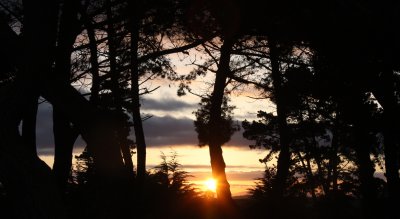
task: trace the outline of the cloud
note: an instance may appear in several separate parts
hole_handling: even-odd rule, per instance
[[[168,98],[163,98],[161,99],[144,99],[142,102],[142,108],[145,110],[169,111],[167,112],[175,111],[180,111],[186,109],[195,109],[197,106],[197,104],[185,103],[187,102],[180,101],[176,99]]]
[[[146,140],[148,146],[151,147],[189,145],[198,145],[197,134],[194,127],[193,120],[187,117],[176,118],[172,116],[154,116],[143,123]],[[52,109],[51,105],[48,103],[44,103],[39,106],[37,121],[37,138],[38,152],[43,155],[48,154],[53,154],[54,148],[53,130]],[[251,142],[250,142],[243,138],[241,132],[237,132],[232,137],[230,142],[225,145],[231,146],[243,146],[247,147]],[[171,105],[170,110],[179,106],[184,107],[188,107],[192,104],[188,104],[174,100]],[[159,101],[153,101],[153,108],[158,104],[159,110],[162,106],[166,107],[169,103],[164,104]],[[84,147],[85,143],[81,140],[78,139],[74,147]],[[134,139],[133,132],[133,127],[132,129],[132,134],[131,138]]]
[[[228,145],[232,146],[236,146],[240,147],[245,146],[248,148],[248,147],[250,144],[254,144],[254,142],[248,140],[243,137],[243,131],[245,131],[241,128],[239,131],[234,133],[231,138],[229,142],[228,141]]]
[[[170,116],[166,116],[160,117],[154,116],[143,123],[145,135],[146,137],[147,145],[152,146],[162,146],[185,145],[197,145],[197,134],[194,129],[193,120],[186,118],[175,118]]]
[[[154,116],[143,123],[147,144],[149,146],[163,146],[186,145],[198,145],[197,134],[192,119],[185,117],[181,118],[177,118],[170,116],[166,116],[160,117]],[[230,142],[224,145],[235,146],[248,146],[251,142],[247,140],[242,137],[242,132],[240,131],[234,134],[231,138]]]
[[[242,171],[237,171],[239,172],[226,172],[227,177],[229,181],[253,181],[263,176],[264,171],[250,171],[246,172]],[[190,174],[195,177],[189,179],[193,181],[199,180],[203,180],[208,178],[211,177],[211,170],[206,172],[191,171]]]

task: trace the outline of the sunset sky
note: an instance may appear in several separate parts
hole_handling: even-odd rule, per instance
[[[165,80],[148,81],[145,86],[152,88],[160,86],[156,91],[142,98],[142,113],[154,116],[144,122],[144,128],[147,146],[147,168],[150,169],[161,162],[161,152],[167,155],[173,151],[177,152],[179,161],[185,170],[195,177],[189,179],[201,189],[204,189],[204,182],[211,177],[210,160],[207,147],[201,148],[197,146],[197,134],[194,129],[193,121],[195,118],[193,112],[197,109],[200,98],[191,94],[181,97],[176,96],[178,84]],[[254,179],[261,177],[265,165],[257,161],[266,155],[265,150],[251,150],[248,146],[252,143],[242,137],[242,132],[237,132],[232,137],[230,142],[226,143],[223,147],[225,161],[227,165],[227,175],[230,182],[233,196],[245,195],[248,188],[254,185]],[[253,120],[258,110],[274,110],[266,100],[255,100],[248,96],[257,96],[256,91],[250,88],[243,87],[231,96],[231,105],[237,106],[234,112],[234,119],[241,123],[244,119]],[[51,105],[44,103],[39,106],[37,132],[38,152],[43,160],[52,165],[53,150]],[[210,85],[208,82],[215,76],[211,74],[205,78],[201,78],[193,83],[194,90],[199,93],[209,92]],[[180,74],[187,74],[192,68],[184,62],[175,61],[176,70]],[[82,140],[78,140],[75,145],[74,153],[79,154],[86,145]],[[134,164],[137,156],[133,156]]]

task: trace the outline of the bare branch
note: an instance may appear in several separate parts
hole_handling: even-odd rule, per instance
[[[208,38],[206,39],[199,40],[181,47],[177,47],[170,49],[163,50],[151,53],[138,58],[138,62],[145,62],[151,59],[157,58],[158,57],[175,53],[182,52],[189,49],[193,48],[213,38]]]
[[[153,89],[149,90],[146,88],[144,89],[145,91],[141,93],[138,94],[141,95],[148,94],[160,88],[160,86],[157,87]]]

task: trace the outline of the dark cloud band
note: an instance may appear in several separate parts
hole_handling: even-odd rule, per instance
[[[143,123],[148,147],[177,146],[182,145],[192,145],[194,146],[198,144],[197,137],[194,127],[193,120],[187,117],[177,118],[170,116],[164,116],[162,117],[154,116]],[[52,127],[53,123],[52,116],[52,109],[51,105],[47,103],[43,103],[39,107],[37,119],[37,138],[38,152],[41,154],[51,154],[53,150],[54,146],[53,134]],[[247,146],[251,143],[243,138],[241,132],[237,132],[232,137],[230,142],[225,145],[238,146]],[[76,141],[75,147],[83,148],[86,144],[80,139]],[[133,130],[130,138],[134,139]]]

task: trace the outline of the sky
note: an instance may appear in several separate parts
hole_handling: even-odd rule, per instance
[[[143,114],[152,115],[152,117],[143,123],[147,146],[147,169],[152,168],[161,162],[160,156],[162,152],[167,155],[174,151],[178,154],[178,160],[184,170],[195,176],[190,178],[191,182],[202,190],[205,181],[211,177],[210,159],[207,147],[199,148],[193,121],[195,117],[193,113],[197,108],[200,98],[190,94],[181,97],[177,96],[178,84],[164,80],[148,81],[145,86],[152,88],[160,86],[156,91],[143,97],[141,102]],[[261,177],[265,166],[258,161],[266,155],[266,151],[261,149],[255,150],[249,148],[250,142],[243,138],[241,130],[233,135],[230,141],[223,146],[224,156],[227,166],[226,173],[230,182],[233,196],[245,195],[248,189],[254,186],[254,180]],[[54,146],[52,134],[52,108],[50,104],[44,103],[39,106],[38,116],[37,133],[38,154],[51,167],[53,160]],[[257,95],[253,89],[240,89],[240,91],[231,95],[231,104],[236,106],[234,113],[234,119],[240,123],[245,119],[251,120],[255,119],[258,110],[273,110],[266,100],[253,99],[248,96]],[[207,80],[212,80],[214,76],[197,80],[192,86],[200,92],[204,92],[204,88],[208,84]],[[74,154],[78,155],[86,144],[79,138],[75,144]],[[177,64],[176,69],[179,73],[184,74],[191,70],[182,62]],[[133,159],[136,164],[136,156],[134,155]],[[132,139],[134,139],[132,131]]]

